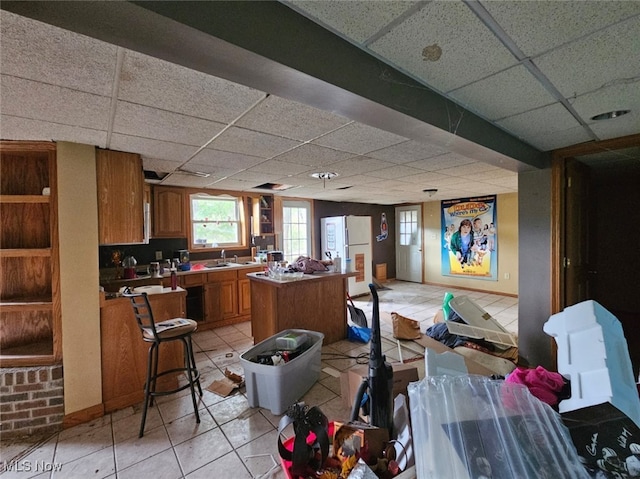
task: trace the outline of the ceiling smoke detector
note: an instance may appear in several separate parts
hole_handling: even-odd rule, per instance
[[[630,113],[630,110],[615,110],[617,111],[612,111],[604,113],[599,114],[592,117],[591,116],[591,120],[597,121],[604,120],[613,119],[627,114]]]

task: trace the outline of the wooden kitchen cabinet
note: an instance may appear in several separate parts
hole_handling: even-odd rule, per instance
[[[207,282],[204,287],[204,301],[205,323],[215,323],[220,325],[231,324],[230,320],[238,316],[238,299],[237,270],[232,270],[208,273],[207,278]]]
[[[59,293],[59,253],[58,248],[56,143],[42,142],[0,141],[0,367],[34,366],[58,363],[62,358],[61,325],[61,305]]]
[[[98,210],[99,244],[108,244],[143,243],[145,239],[144,234],[144,176],[141,155],[108,150],[96,149],[96,168],[98,199]]]
[[[154,186],[153,191],[153,238],[185,238],[187,235],[187,224],[188,215],[186,214],[185,197],[182,189],[162,186]]]
[[[273,195],[262,195],[257,198],[252,199],[253,230],[253,234],[257,236],[270,236],[274,234],[274,220]]]
[[[143,400],[149,344],[143,341],[141,333],[136,321],[130,301],[126,298],[116,298],[102,301],[100,312],[102,381],[102,393],[105,412],[109,412],[139,403]],[[159,294],[150,294],[149,299],[156,321],[185,316],[186,292],[181,290]],[[160,344],[160,358],[159,371],[182,367],[183,363],[182,346],[181,342],[169,342]],[[158,379],[158,390],[168,390],[176,387],[178,379],[176,375],[171,374]]]
[[[251,286],[249,278],[247,277],[247,273],[258,272],[262,271],[264,267],[255,267],[253,268],[249,268],[238,271],[238,279],[237,283],[238,297],[238,314],[242,316],[250,316],[251,312]]]

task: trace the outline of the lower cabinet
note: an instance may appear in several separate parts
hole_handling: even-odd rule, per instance
[[[180,277],[180,285],[188,291],[187,300],[187,316],[200,322],[200,328],[213,328],[243,322],[249,320],[251,315],[251,289],[247,273],[262,271],[262,266],[216,270],[212,272],[187,274]],[[168,286],[167,279],[165,277],[165,286]]]

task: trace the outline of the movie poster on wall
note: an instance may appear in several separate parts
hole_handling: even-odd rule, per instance
[[[441,219],[443,244],[441,266],[442,274],[446,276],[463,276],[471,278],[497,281],[497,230],[496,195],[448,200],[441,201]]]

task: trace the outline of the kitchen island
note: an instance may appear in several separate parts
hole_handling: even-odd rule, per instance
[[[313,274],[306,274],[298,280],[289,280],[281,281],[269,278],[263,273],[250,273],[246,275],[250,279],[252,311],[251,315],[252,333],[255,344],[281,331],[288,329],[305,329],[324,333],[324,345],[347,338],[347,320],[346,307],[347,281],[349,277],[356,276],[357,272],[342,274],[344,273],[317,272]]]
[[[123,297],[108,299],[103,294],[100,305],[101,352],[102,368],[102,396],[105,413],[143,402],[148,353],[150,343],[143,341],[141,332],[135,318],[130,300]],[[177,317],[185,317],[186,291],[180,287],[175,292],[168,288],[163,288],[161,293],[148,295],[156,322]],[[159,371],[182,367],[183,363],[182,345],[178,342],[161,343]],[[176,387],[178,382],[177,375],[168,375],[158,380],[158,390],[168,390]]]

